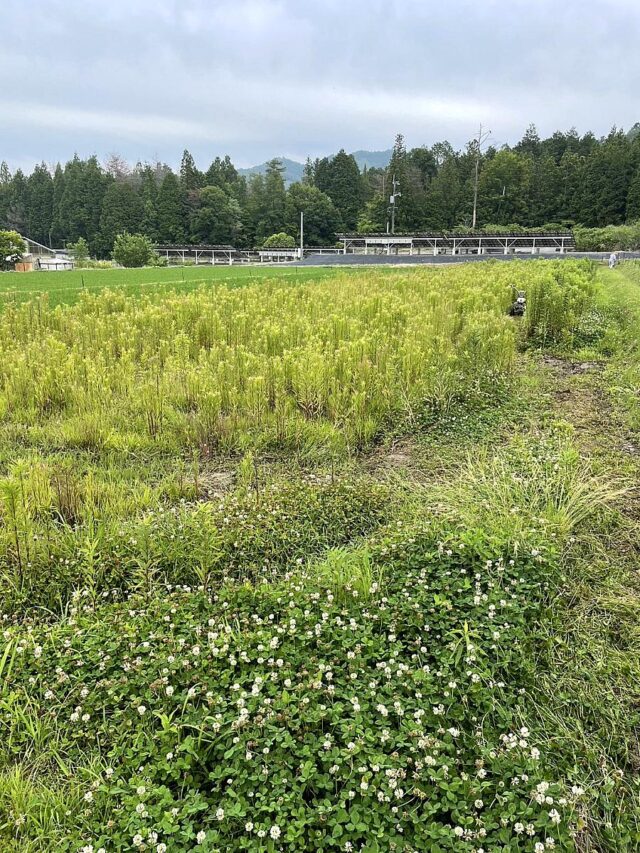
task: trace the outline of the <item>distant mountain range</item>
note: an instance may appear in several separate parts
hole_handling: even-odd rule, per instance
[[[368,168],[385,168],[389,163],[392,153],[392,149],[381,151],[375,151],[359,150],[352,153],[361,171],[365,166]],[[279,157],[285,169],[284,178],[287,185],[301,180],[303,175],[304,163],[289,159],[285,157]],[[239,174],[246,176],[265,173],[267,168],[267,162],[251,167],[238,169]]]
[[[279,157],[285,169],[284,175],[285,183],[288,184],[301,180],[303,174],[304,164],[284,157]],[[267,169],[267,162],[247,168],[238,168],[238,174],[248,177],[258,174],[265,174]]]

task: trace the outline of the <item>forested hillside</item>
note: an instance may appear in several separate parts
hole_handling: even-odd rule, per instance
[[[283,231],[298,239],[299,213],[305,211],[305,241],[308,246],[333,243],[338,229],[374,231],[386,229],[391,176],[395,174],[400,186],[396,223],[397,230],[448,229],[471,223],[476,159],[480,159],[478,187],[478,224],[538,226],[549,222],[599,227],[640,220],[640,137],[637,124],[629,133],[613,128],[607,137],[597,139],[591,132],[581,136],[574,130],[541,139],[532,125],[515,146],[489,147],[480,152],[474,141],[458,152],[447,142],[407,150],[402,136],[397,136],[389,169],[359,169],[354,157],[342,150],[333,157],[307,161],[302,180],[285,187],[281,160],[270,161],[265,175],[241,176],[229,157],[217,158],[203,171],[186,149],[177,175],[166,163],[138,163],[132,167],[114,154],[102,165],[94,155],[85,161],[76,156],[64,165],[39,164],[29,176],[18,170],[12,174],[5,162],[0,167],[0,228],[14,229],[37,241],[58,247],[84,236],[95,256],[108,256],[116,234],[124,230],[140,232],[161,243],[231,243],[241,248],[261,244],[268,235]]]

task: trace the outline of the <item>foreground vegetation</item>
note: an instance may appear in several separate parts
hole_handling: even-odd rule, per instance
[[[640,315],[635,268],[595,275],[587,263],[536,264],[360,273],[302,285],[288,282],[134,299],[109,292],[83,297],[75,306],[17,305],[3,311],[1,596],[4,627],[0,652],[0,839],[9,851],[222,850],[464,851],[635,850],[640,842],[637,736],[639,668],[633,501],[626,484],[640,466],[633,453],[615,451],[617,441],[635,428],[629,355]],[[186,427],[196,423],[214,390],[221,394],[208,425],[219,438],[200,443]],[[611,401],[609,420],[592,424],[584,402],[596,387]],[[506,316],[514,290],[527,289],[529,305],[524,321]],[[97,441],[78,442],[78,419],[91,415],[100,428]],[[158,430],[148,416],[149,400],[162,393]],[[582,365],[606,365],[605,370],[572,370],[567,353]]]
[[[179,511],[172,530],[169,515],[153,516],[169,502],[200,500],[215,484],[208,475],[218,459],[241,459],[240,476],[244,484],[259,493],[263,478],[257,467],[260,456],[305,458],[332,467],[373,445],[383,434],[419,428],[456,406],[486,405],[511,378],[517,338],[562,340],[576,324],[592,289],[588,265],[558,263],[514,270],[497,265],[447,272],[349,275],[309,284],[267,282],[238,289],[223,286],[190,294],[131,298],[108,291],[84,297],[73,307],[50,309],[42,302],[7,307],[0,318],[1,446],[8,477],[1,483],[5,522],[0,545],[11,567],[2,577],[8,597],[58,610],[73,586],[82,585],[87,562],[96,592],[115,586],[129,590],[138,562],[150,563],[168,580],[194,583],[198,572],[218,576],[225,559],[214,554],[206,530],[215,530],[230,510],[223,505],[215,516],[199,507]],[[517,289],[516,272],[529,284],[529,311],[519,331],[507,313]],[[176,537],[182,546],[177,555],[165,545]],[[53,562],[63,566],[52,579],[47,569]]]

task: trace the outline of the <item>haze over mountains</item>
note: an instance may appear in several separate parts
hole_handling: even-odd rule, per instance
[[[388,149],[381,151],[360,150],[351,152],[355,159],[361,171],[365,168],[385,168],[389,163],[393,149]],[[301,180],[303,175],[304,163],[284,157],[279,157],[285,169],[284,175],[285,185]],[[239,174],[246,176],[265,173],[267,168],[267,161],[258,165],[238,169]]]

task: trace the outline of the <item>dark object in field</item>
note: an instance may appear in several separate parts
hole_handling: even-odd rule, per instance
[[[523,316],[525,312],[526,308],[526,295],[524,291],[519,291],[516,299],[512,305],[509,312],[511,316]]]

